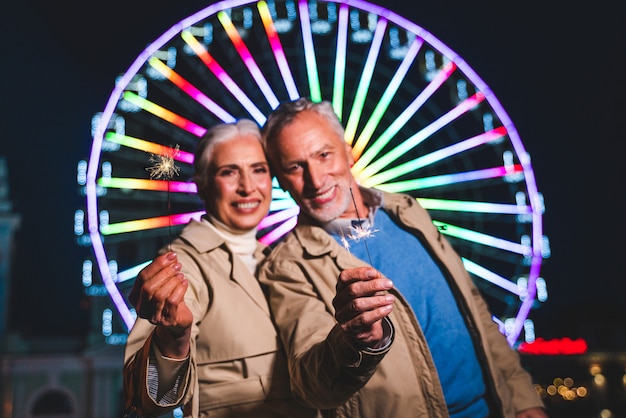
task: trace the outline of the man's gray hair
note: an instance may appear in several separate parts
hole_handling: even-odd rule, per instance
[[[270,114],[262,130],[262,136],[266,150],[269,151],[271,143],[280,133],[285,127],[291,123],[300,112],[305,111],[312,111],[323,117],[334,131],[343,139],[344,137],[344,129],[330,102],[326,101],[314,102],[308,98],[303,97],[293,101],[283,103]]]

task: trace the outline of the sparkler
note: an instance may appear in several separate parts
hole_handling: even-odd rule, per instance
[[[370,265],[373,265],[371,257],[367,243],[366,238],[373,236],[374,231],[368,227],[364,227],[359,214],[355,198],[351,186],[350,191],[358,222],[358,225],[351,227],[355,231],[347,237],[351,239],[358,243],[361,239],[363,241]],[[347,250],[349,251],[349,244],[345,238],[346,237],[342,237],[342,241]],[[348,246],[346,247],[346,243]]]
[[[169,181],[174,175],[178,175],[181,169],[175,164],[174,159],[179,153],[179,144],[174,148],[163,148],[164,152],[159,155],[151,154],[149,161],[155,164],[154,165],[145,169],[150,173],[150,178],[155,179],[164,179],[168,180],[168,192],[169,190]]]
[[[165,179],[167,182],[167,200],[168,222],[168,240],[171,245],[171,218],[170,180],[174,175],[178,175],[180,172],[180,168],[175,163],[175,159],[179,154],[180,145],[176,144],[175,148],[165,147],[162,148],[162,154],[151,154],[149,161],[155,164],[145,169],[150,173],[150,179]]]

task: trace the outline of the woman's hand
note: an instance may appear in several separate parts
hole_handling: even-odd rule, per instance
[[[180,271],[181,266],[175,253],[168,252],[157,257],[140,272],[129,295],[129,300],[136,310],[138,316],[147,320],[157,326],[155,336],[157,345],[163,355],[175,358],[184,358],[189,352],[189,338],[193,321],[193,315],[185,303],[184,298],[189,283]]]

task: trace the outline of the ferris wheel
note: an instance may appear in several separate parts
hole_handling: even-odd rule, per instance
[[[86,206],[84,241],[92,246],[97,273],[127,331],[133,326],[135,315],[125,296],[138,272],[191,218],[198,218],[205,212],[191,179],[194,146],[207,128],[215,124],[249,117],[262,126],[268,114],[282,102],[306,95],[315,101],[329,100],[346,128],[345,140],[352,146],[355,163],[352,171],[360,184],[386,191],[408,193],[430,212],[434,222],[456,248],[511,345],[534,338],[530,313],[545,297],[545,281],[540,274],[542,260],[549,256],[549,243],[542,231],[543,199],[537,188],[530,158],[515,127],[493,92],[462,58],[425,29],[387,9],[361,0],[227,0],[212,4],[177,23],[142,51],[125,73],[118,78],[104,110],[93,118],[93,141],[90,156],[83,166]],[[275,181],[270,212],[259,227],[259,239],[270,246],[295,226],[300,208]],[[154,179],[147,168],[153,155],[171,155],[181,171],[172,179]]]

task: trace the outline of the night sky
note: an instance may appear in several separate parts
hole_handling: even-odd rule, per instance
[[[547,280],[550,300],[532,314],[539,338],[582,337],[594,348],[624,347],[626,331],[623,297],[626,290],[624,196],[625,188],[626,42],[626,15],[609,1],[595,1],[582,6],[567,1],[567,9],[545,2],[458,1],[444,2],[386,0],[383,5],[423,27],[464,58],[494,92],[513,121],[532,159],[538,186],[545,199],[544,229],[551,242],[552,257],[545,262],[541,275]],[[73,212],[84,204],[76,186],[76,164],[88,157],[91,143],[90,122],[93,114],[103,109],[117,76],[125,71],[142,49],[176,22],[211,3],[207,1],[112,0],[105,2],[23,0],[5,3],[0,18],[1,154],[8,158],[11,200],[14,212],[21,214],[21,226],[16,235],[9,329],[28,337],[81,335],[87,331],[87,304],[82,296],[81,263],[89,249],[77,246],[73,233]],[[621,334],[611,332],[611,326],[621,326]],[[614,325],[604,325],[614,317]]]

